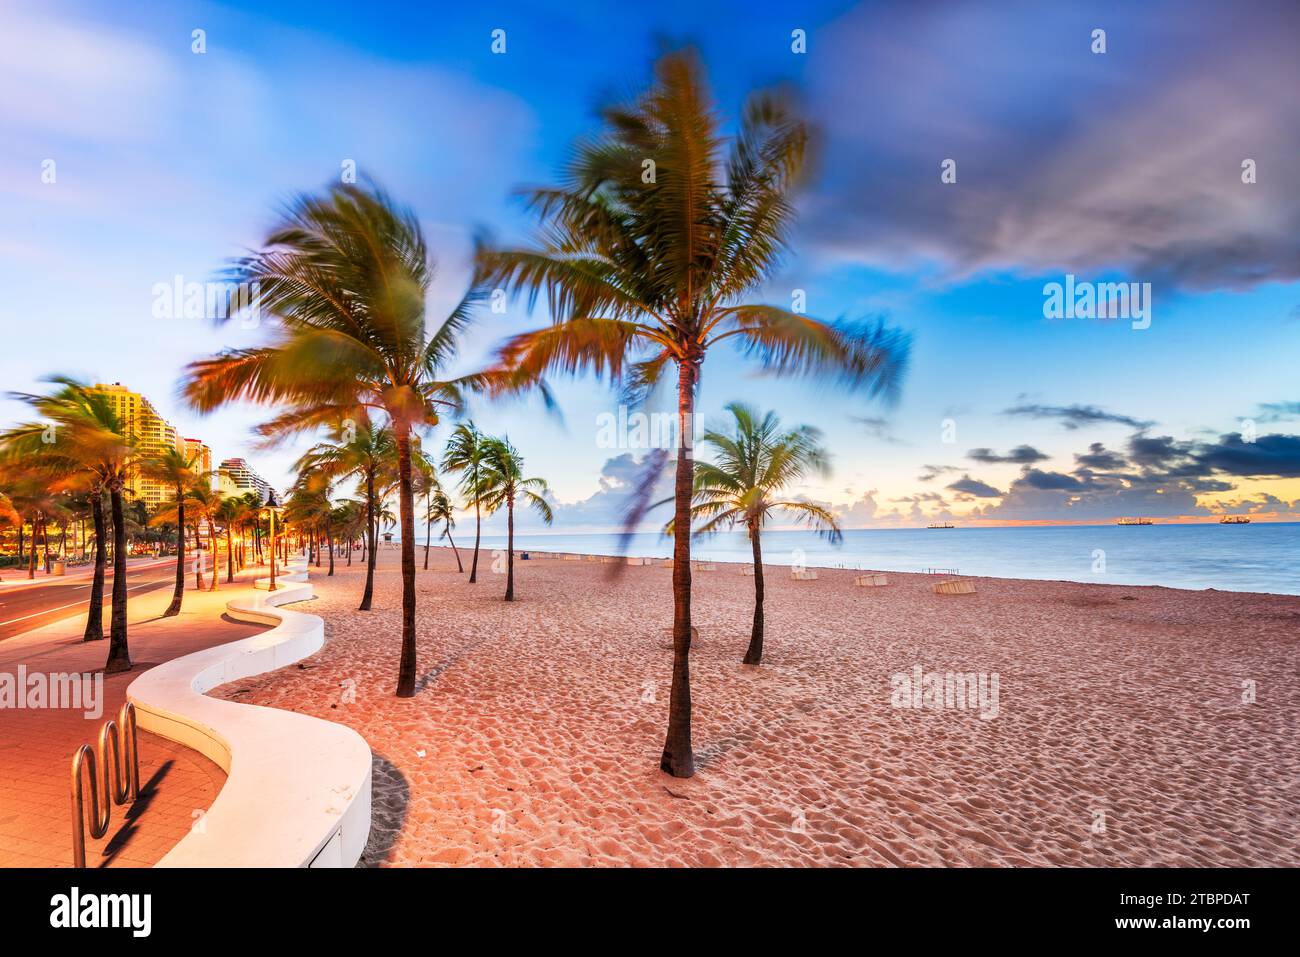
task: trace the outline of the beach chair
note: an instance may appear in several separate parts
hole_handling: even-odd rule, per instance
[[[953,595],[976,594],[976,587],[973,579],[947,579],[936,583],[932,586],[934,593],[942,595]]]

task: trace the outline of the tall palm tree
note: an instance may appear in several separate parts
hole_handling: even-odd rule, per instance
[[[480,545],[482,512],[480,491],[483,468],[484,447],[487,439],[472,422],[458,423],[453,431],[444,451],[442,467],[445,472],[460,475],[459,489],[468,504],[473,504],[475,511],[475,537],[469,581],[476,584]]]
[[[226,542],[226,564],[227,568],[226,579],[227,583],[233,583],[235,571],[235,550],[234,531],[246,512],[247,505],[240,496],[221,496],[213,517],[221,524]],[[214,577],[216,572],[214,563]]]
[[[450,531],[455,527],[454,508],[445,492],[440,487],[434,493],[430,500],[427,515],[427,522],[439,522],[444,526],[439,538],[445,538],[449,541],[456,559],[459,573],[463,573],[464,569],[456,545]]]
[[[432,521],[430,514],[433,494],[441,490],[433,461],[421,451],[413,454],[413,494],[416,499],[424,497],[424,512],[426,519],[426,540],[424,548],[423,569],[427,571],[429,563],[431,529]]]
[[[831,323],[776,306],[752,304],[746,300],[771,279],[784,252],[794,216],[793,193],[800,182],[812,131],[779,94],[754,93],[740,116],[738,135],[727,142],[698,57],[691,51],[670,53],[656,63],[652,86],[629,103],[606,108],[602,133],[579,142],[559,186],[525,192],[543,225],[541,245],[511,250],[479,249],[479,281],[530,296],[547,293],[552,325],[510,338],[500,353],[500,368],[511,372],[510,384],[539,379],[547,373],[592,373],[624,385],[629,400],[643,401],[675,366],[679,436],[690,438],[700,370],[712,346],[730,343],[774,375],[802,374],[874,395],[894,393],[905,365],[907,337],[880,324]],[[673,543],[674,647],[668,726],[660,767],[676,777],[693,775],[689,665],[691,625],[690,535],[678,535]],[[694,483],[690,440],[678,442],[674,500],[677,525],[688,525]],[[650,463],[662,467],[662,450]]]
[[[142,460],[140,467],[143,474],[165,484],[172,490],[177,516],[177,559],[173,597],[162,617],[178,616],[182,609],[184,589],[185,563],[185,542],[186,534],[184,504],[187,490],[197,479],[198,453],[188,457],[182,452],[173,448]]]
[[[777,414],[771,410],[761,415],[751,406],[736,401],[725,407],[733,418],[728,431],[708,430],[701,439],[714,450],[713,462],[696,462],[692,512],[695,536],[710,535],[722,529],[744,527],[752,545],[755,592],[755,604],[750,642],[742,663],[761,665],[764,634],[764,579],[760,538],[762,528],[774,511],[787,513],[796,523],[805,524],[836,544],[843,538],[834,516],[827,509],[810,502],[778,498],[784,490],[815,475],[829,476],[829,458],[821,443],[821,431],[807,425],[783,432]],[[671,521],[664,531],[671,535],[677,530]]]
[[[368,546],[366,579],[361,603],[358,610],[371,610],[373,600],[377,528],[382,489],[387,473],[396,471],[397,447],[392,429],[375,423],[364,410],[354,418],[348,418],[334,425],[327,441],[314,445],[294,464],[297,474],[318,474],[331,483],[354,477],[361,484],[366,511],[366,531]]]
[[[102,638],[102,598],[104,578],[102,493],[108,492],[112,524],[114,572],[110,621],[110,642],[105,671],[109,673],[131,670],[127,625],[126,530],[123,503],[124,491],[138,461],[135,440],[113,410],[104,393],[68,377],[54,376],[47,380],[59,387],[47,395],[11,394],[29,404],[42,420],[10,428],[1,439],[7,455],[54,464],[65,474],[74,475],[89,488],[96,515],[96,570],[92,585],[85,640]]]
[[[507,439],[488,438],[484,443],[483,467],[479,494],[488,515],[505,506],[507,512],[507,581],[505,601],[514,601],[514,513],[516,502],[520,501],[536,510],[548,525],[554,520],[551,508],[544,496],[549,490],[543,478],[523,478],[523,458]]]
[[[2,490],[0,490],[0,530],[7,526],[17,526],[21,524],[21,519],[7,494]]]
[[[358,502],[351,499],[346,499],[339,504],[335,510],[336,515],[334,520],[338,535],[346,545],[347,557],[347,565],[351,567],[352,559],[353,543],[363,535],[363,526],[365,522],[365,508]]]
[[[494,379],[481,374],[457,379],[442,378],[482,291],[473,287],[432,333],[426,325],[425,301],[435,269],[415,214],[395,206],[383,192],[350,184],[334,186],[325,196],[303,196],[290,205],[280,226],[267,238],[263,248],[234,263],[226,276],[240,288],[260,289],[259,309],[275,320],[275,340],[271,345],[232,351],[189,365],[186,395],[203,412],[240,399],[286,406],[285,411],[261,426],[264,436],[284,435],[332,424],[370,410],[385,415],[397,445],[402,579],[402,644],[396,693],[400,698],[414,696],[416,682],[414,516],[412,481],[412,442],[416,429],[436,425],[442,412],[459,412],[465,387],[479,388]]]

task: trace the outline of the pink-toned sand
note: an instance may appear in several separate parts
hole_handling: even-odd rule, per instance
[[[373,612],[357,612],[363,568],[312,571],[320,598],[302,608],[325,616],[328,644],[302,666],[225,687],[235,700],[288,708],[351,725],[376,752],[374,828],[363,863],[410,865],[1299,865],[1300,855],[1300,687],[1300,597],[980,579],[975,596],[935,596],[928,577],[891,573],[885,588],[856,588],[852,572],[822,570],[818,581],[791,581],[787,569],[769,567],[766,659],[759,670],[743,666],[754,583],[728,564],[695,576],[695,620],[702,637],[692,653],[696,777],[679,781],[657,771],[667,711],[671,654],[659,635],[671,620],[669,568],[629,567],[614,581],[608,565],[543,560],[517,563],[517,603],[503,603],[504,578],[489,571],[472,587],[442,549],[418,579],[420,689],[414,699],[394,698],[400,631],[398,555],[383,551]],[[999,714],[986,721],[974,710],[914,710],[891,707],[891,676],[925,670],[998,673]],[[1254,681],[1256,703],[1242,702],[1245,681]]]

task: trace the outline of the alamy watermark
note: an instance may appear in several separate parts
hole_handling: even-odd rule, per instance
[[[980,720],[990,720],[998,717],[1000,676],[996,673],[927,672],[918,664],[909,672],[894,673],[891,678],[891,705],[896,708],[938,710],[977,710]]]
[[[261,294],[260,283],[212,282],[187,281],[178,273],[172,281],[155,283],[152,287],[152,316],[157,319],[203,319],[216,321],[239,317],[241,329],[259,328],[261,321]]]
[[[1109,282],[1097,283],[1085,280],[1077,280],[1073,274],[1067,274],[1064,283],[1050,282],[1043,286],[1044,301],[1043,314],[1046,319],[1130,319],[1134,330],[1149,329],[1151,322],[1152,295],[1150,282]]]
[[[28,672],[26,665],[19,665],[16,674],[0,673],[0,710],[53,709],[82,710],[85,718],[93,720],[103,715],[103,673],[58,673]]]
[[[702,417],[693,413],[686,413],[687,428],[682,429],[679,424],[681,417],[678,412],[652,412],[630,411],[626,405],[620,405],[616,412],[603,412],[596,415],[596,445],[601,449],[636,450],[663,449],[676,450],[683,445],[692,450],[703,434]]]

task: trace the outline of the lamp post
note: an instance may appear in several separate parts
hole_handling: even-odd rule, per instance
[[[268,591],[276,591],[276,530],[275,526],[276,516],[282,509],[282,505],[277,501],[274,490],[270,490],[266,501],[263,506],[263,510],[269,515],[270,527],[270,552],[271,556],[270,577]]]

